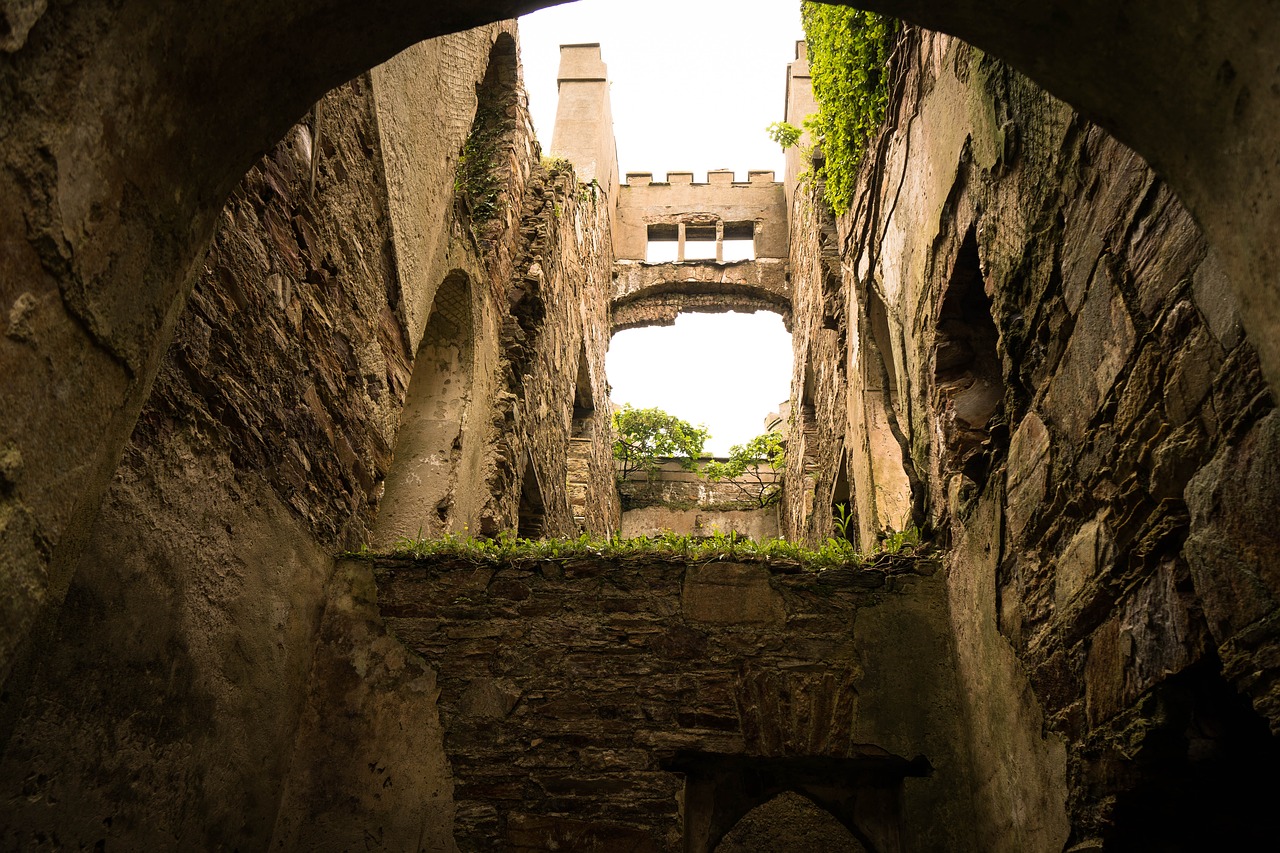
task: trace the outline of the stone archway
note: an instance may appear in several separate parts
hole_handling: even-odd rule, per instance
[[[471,283],[465,273],[454,271],[440,284],[414,362],[414,369],[401,417],[396,447],[374,533],[374,543],[390,548],[399,537],[436,536],[462,525],[454,510],[459,468],[465,449],[478,439],[465,435],[475,359],[475,342]]]
[[[19,583],[38,583],[45,601],[61,600],[107,484],[144,401],[224,202],[251,164],[324,92],[417,41],[552,5],[538,0],[424,4],[417,0],[270,2],[179,7],[159,16],[146,0],[5,7],[0,51],[0,89],[8,117],[0,158],[0,279],[23,284],[4,307],[43,331],[31,340],[0,340],[0,362],[8,379],[0,390],[0,411],[6,412],[0,446],[13,447],[51,489],[18,483],[24,531],[15,533],[11,561]],[[1280,289],[1273,284],[1280,242],[1280,71],[1273,60],[1280,24],[1276,0],[1245,5],[1226,0],[1171,3],[1149,0],[1118,6],[1108,0],[860,0],[862,4],[959,36],[1012,64],[1140,152],[1170,183],[1203,227],[1238,297],[1242,316],[1273,388],[1280,379]],[[0,642],[4,671],[40,607],[14,613]]]
[[[715,848],[715,853],[797,853],[814,850],[843,851],[850,853],[866,853],[866,847],[832,815],[814,804],[811,800],[794,792],[784,792],[751,810],[729,831]]]

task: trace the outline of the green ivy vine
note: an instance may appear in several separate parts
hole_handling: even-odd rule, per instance
[[[811,77],[819,112],[805,123],[826,160],[822,168],[826,199],[837,214],[847,211],[852,203],[859,165],[870,139],[883,119],[888,100],[887,64],[899,23],[896,19],[839,5],[803,2],[802,20],[806,36]]]

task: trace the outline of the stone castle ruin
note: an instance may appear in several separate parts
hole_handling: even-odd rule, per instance
[[[851,211],[834,216],[794,148],[784,173],[618,174],[601,46],[563,46],[556,131],[545,158],[528,119],[514,16],[541,4],[265,1],[156,13],[145,0],[0,4],[0,579],[0,850],[710,850],[1027,851],[1270,849],[1279,833],[1268,766],[1280,755],[1280,539],[1271,520],[1280,504],[1280,303],[1274,275],[1280,238],[1280,13],[1211,0],[1192,10],[1161,3],[867,2],[908,18],[890,62],[891,103],[863,163]],[[839,534],[835,506],[851,508],[847,535],[867,554],[902,530],[922,530],[928,547],[825,569],[796,558],[699,559],[650,550],[478,560],[390,552],[403,537],[606,537],[621,529],[765,527],[692,507],[626,520],[615,474],[605,358],[612,333],[698,311],[776,311],[792,332],[794,358],[781,495],[766,530],[813,547]],[[798,44],[781,116],[796,124],[814,108],[804,44]],[[669,476],[661,504],[689,485]]]

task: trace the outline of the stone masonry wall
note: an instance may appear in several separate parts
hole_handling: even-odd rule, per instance
[[[0,770],[0,848],[97,846],[133,849],[263,849],[343,849],[376,837],[381,845],[451,850],[448,771],[440,751],[431,672],[381,632],[364,577],[334,570],[334,553],[366,542],[396,445],[398,419],[437,286],[456,269],[477,284],[479,343],[492,351],[490,387],[502,387],[500,329],[513,312],[511,277],[525,272],[524,177],[539,170],[531,135],[500,171],[515,212],[481,236],[453,202],[454,174],[495,45],[506,42],[515,69],[511,22],[419,45],[389,64],[334,91],[250,172],[227,206],[200,277],[93,531],[90,546],[33,672],[9,689],[20,698]],[[581,329],[590,328],[591,385],[601,389],[607,289],[593,309],[585,273],[565,267],[568,310],[535,318],[543,363],[582,351]],[[537,375],[519,404],[536,415],[510,422],[479,418],[489,461],[505,432],[542,430],[537,458],[545,480],[568,478],[568,462],[544,449],[568,436],[574,389]],[[571,206],[552,239],[583,252],[577,236],[608,241]],[[607,498],[595,501],[594,530],[617,522]],[[401,728],[409,718],[416,728],[411,762]],[[501,395],[484,392],[485,411]],[[468,483],[482,493],[489,480]]]
[[[0,769],[4,790],[3,848],[79,845],[162,849],[258,846],[270,838],[310,675],[312,650],[335,550],[362,542],[380,481],[391,461],[397,406],[404,395],[412,354],[386,292],[394,276],[370,83],[367,75],[325,97],[316,191],[310,192],[312,126],[302,123],[251,171],[232,199],[97,523],[89,552],[78,568],[52,643],[35,675]],[[120,790],[123,779],[134,779],[134,794]]]
[[[880,850],[969,850],[967,767],[958,746],[950,653],[943,626],[942,579],[928,558],[899,558],[864,568],[811,573],[791,567],[716,562],[693,564],[641,557],[488,564],[379,558],[375,563],[380,609],[393,633],[439,672],[440,706],[457,798],[456,836],[461,850],[672,850],[681,848],[682,820],[690,832],[708,818],[683,783],[727,762],[747,762],[763,774],[791,772],[806,760],[826,760],[828,790],[883,761],[925,758],[934,770],[927,778],[881,779],[892,789],[901,784],[901,802],[884,812],[871,807],[877,796],[862,789],[861,826]],[[757,802],[743,801],[719,831],[724,832]],[[731,786],[719,789],[727,802]]]
[[[820,434],[851,449],[860,537],[873,539],[895,508],[951,545],[948,585],[972,759],[981,849],[1060,849],[1064,844],[1254,846],[1275,830],[1260,801],[1275,794],[1236,782],[1250,755],[1276,755],[1274,635],[1274,535],[1264,521],[1277,504],[1268,455],[1275,417],[1254,351],[1242,334],[1222,269],[1185,210],[1138,157],[1007,68],[952,39],[909,30],[900,46],[887,127],[872,145],[852,212],[838,223],[849,342],[817,351],[819,377],[849,363],[848,413],[827,420],[821,384],[815,385]],[[822,246],[798,241],[796,328],[820,329],[818,292],[831,286],[817,274]],[[1194,835],[1180,818],[1190,807],[1201,811]],[[806,394],[799,363],[793,397]]]
[[[501,523],[480,530],[486,534],[517,527],[522,482],[535,478],[543,504],[541,534],[575,536],[584,531],[604,535],[616,530],[621,511],[614,481],[607,384],[603,373],[608,342],[608,290],[612,276],[607,199],[595,185],[578,185],[571,170],[551,172],[535,163],[524,198],[514,276],[507,298],[511,312],[502,329],[503,358],[499,371],[505,386],[493,401],[492,430],[499,437],[495,471],[489,485],[493,507],[487,515]],[[569,495],[577,494],[577,512]]]

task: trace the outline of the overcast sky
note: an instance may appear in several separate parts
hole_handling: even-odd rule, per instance
[[[693,171],[700,182],[708,169],[733,169],[742,181],[748,169],[773,169],[781,181],[784,157],[764,129],[783,115],[786,64],[794,58],[795,42],[802,37],[798,3],[787,0],[653,0],[631,5],[612,0],[580,0],[520,19],[523,70],[538,138],[549,151],[554,123],[560,44],[599,42],[608,69],[620,176],[631,170],[653,172],[657,181],[668,171]],[[790,338],[777,315],[763,312],[753,315],[682,315],[674,327],[628,330],[614,337],[606,365],[614,402],[660,407],[686,420],[707,425],[713,434],[707,450],[720,454],[762,432],[764,417],[789,396],[791,360]]]

